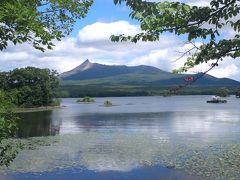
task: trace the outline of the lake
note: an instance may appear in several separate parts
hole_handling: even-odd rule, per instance
[[[20,118],[18,136],[23,145],[31,147],[22,149],[10,167],[0,169],[0,179],[64,179],[68,178],[73,179],[188,179],[221,179],[240,178],[240,100],[233,96],[227,97],[228,103],[224,104],[209,104],[205,102],[212,96],[182,96],[162,97],[121,97],[95,98],[95,103],[88,104],[76,103],[76,99],[63,99],[62,103],[64,107],[50,111],[19,114]],[[113,107],[103,107],[105,100],[109,100],[113,103]]]

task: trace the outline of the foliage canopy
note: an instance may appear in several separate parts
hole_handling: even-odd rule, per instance
[[[193,46],[193,48],[186,52],[185,55],[192,54],[188,58],[183,67],[176,72],[184,72],[193,67],[201,63],[207,62],[211,60],[216,60],[211,66],[217,66],[219,60],[223,60],[224,57],[236,58],[240,57],[240,18],[239,20],[240,12],[240,0],[210,0],[210,6],[203,7],[191,6],[187,4],[178,2],[171,2],[167,1],[163,2],[151,2],[139,0],[114,0],[115,4],[119,4],[124,3],[131,8],[132,11],[130,15],[132,18],[138,20],[141,26],[142,32],[133,36],[128,36],[123,34],[118,36],[111,36],[111,40],[115,42],[122,41],[130,41],[135,43],[139,41],[157,41],[162,33],[168,32],[178,35],[186,35],[188,40]],[[227,28],[232,33],[232,37],[225,38],[224,31]],[[206,42],[198,46],[194,43],[200,39],[204,39]]]
[[[56,71],[47,69],[41,69],[33,67],[26,67],[28,68],[23,68],[12,70],[14,71],[0,73],[0,87],[3,91],[7,91],[15,98],[13,103],[18,106],[27,107],[31,107],[46,106],[50,105],[54,102],[54,98],[57,96],[59,83],[58,74]]]
[[[0,0],[0,50],[7,48],[9,42],[16,44],[27,42],[29,42],[33,47],[42,51],[47,48],[51,50],[53,46],[52,40],[56,39],[59,40],[66,35],[67,35],[72,31],[74,23],[78,19],[85,17],[93,1],[94,0]]]
[[[17,118],[13,112],[13,104],[10,102],[12,99],[13,98],[2,91],[0,91],[0,166],[6,165],[7,166],[8,166],[10,162],[14,159],[17,153],[17,149],[15,149],[13,145],[8,143],[9,142],[5,142],[6,139],[10,137],[14,137],[16,134],[17,129],[17,125],[16,122]]]
[[[226,88],[222,88],[217,91],[217,95],[221,97],[227,97],[229,94],[229,89]]]

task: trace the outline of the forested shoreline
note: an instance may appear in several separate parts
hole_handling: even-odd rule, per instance
[[[55,70],[43,69],[32,67],[27,67],[25,68],[15,69],[11,71],[7,72],[0,72],[0,89],[5,95],[15,106],[24,108],[28,108],[45,106],[49,106],[58,105],[57,101],[55,99],[57,96],[59,85],[58,73]]]
[[[172,93],[169,91],[174,87],[164,86],[139,86],[121,85],[117,86],[85,85],[64,85],[64,86],[60,84],[60,91],[59,96],[64,97],[68,97],[75,98],[88,96],[95,97],[116,97],[139,96],[157,96],[180,95],[218,95],[222,94],[222,91],[226,91],[223,94],[240,96],[240,88],[236,87],[217,87],[213,86],[205,87],[192,86],[188,86],[181,90],[176,92]]]
[[[59,105],[59,101],[56,98],[58,91],[59,83],[58,74],[55,70],[43,69],[32,67],[27,67],[25,68],[15,69],[11,71],[7,72],[0,72],[0,166],[8,166],[15,157],[22,145],[16,142],[13,145],[10,141],[4,141],[10,137],[15,137],[17,132],[18,117],[15,113],[15,108],[28,108],[41,107],[54,106]]]

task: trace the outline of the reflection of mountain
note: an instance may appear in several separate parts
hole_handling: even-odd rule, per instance
[[[45,111],[43,112],[23,113],[18,114],[18,115],[20,118],[20,120],[18,122],[18,137],[30,137],[45,136],[49,136],[59,134],[60,124],[58,123],[60,123],[58,119],[53,118],[53,112],[51,111]]]

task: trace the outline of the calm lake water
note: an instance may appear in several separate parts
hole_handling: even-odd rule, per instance
[[[229,102],[225,104],[207,104],[206,101],[212,96],[175,96],[171,97],[125,97],[95,98],[96,103],[88,104],[75,103],[77,99],[63,99],[63,108],[45,112],[26,113],[20,114],[21,118],[18,135],[22,143],[31,147],[20,151],[16,158],[9,168],[1,168],[0,173],[0,179],[64,179],[68,178],[75,179],[191,179],[219,178],[224,179],[233,178],[240,179],[240,100],[233,96],[226,98]],[[114,106],[110,107],[103,106],[105,100],[110,100]]]

